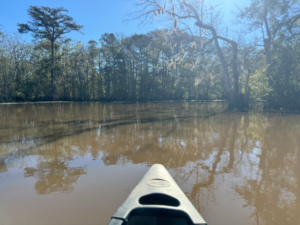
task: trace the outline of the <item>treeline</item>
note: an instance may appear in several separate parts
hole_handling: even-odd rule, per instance
[[[54,82],[55,86],[54,99],[59,100],[91,101],[106,100],[169,100],[196,99],[196,84],[199,83],[199,99],[226,99],[226,94],[223,84],[220,65],[214,58],[214,49],[212,44],[203,50],[195,44],[196,38],[182,31],[170,34],[169,30],[157,30],[146,34],[137,34],[127,37],[117,37],[113,34],[104,33],[98,41],[92,40],[85,44],[81,42],[57,42],[54,47]],[[1,70],[0,79],[1,101],[52,100],[51,91],[51,42],[44,40],[40,42],[28,43],[24,42],[19,35],[3,37],[1,44]]]
[[[36,39],[31,43],[24,42],[20,35],[1,34],[0,45],[0,102],[17,101],[58,100],[90,101],[135,100],[143,101],[152,100],[203,100],[228,99],[231,107],[246,108],[250,100],[267,100],[266,108],[298,109],[300,105],[300,9],[299,2],[290,0],[253,0],[250,6],[237,10],[236,17],[241,28],[233,40],[222,34],[215,8],[203,1],[196,2],[184,1],[160,6],[156,1],[145,0],[141,2],[137,0],[136,7],[147,7],[147,11],[137,11],[131,18],[142,18],[150,13],[156,16],[168,15],[174,22],[175,29],[164,29],[152,31],[145,34],[136,34],[127,36],[104,33],[98,40],[91,40],[85,43],[64,38],[63,34],[73,31],[79,31],[83,27],[74,23],[72,18],[62,13],[68,11],[62,8],[32,7],[27,10],[33,22],[26,24],[18,24],[20,33],[30,32]],[[197,19],[193,31],[190,26],[182,27],[178,25],[182,18]],[[48,26],[53,26],[54,34],[48,33]],[[205,18],[213,18],[205,24]],[[195,35],[195,28],[200,33],[200,35]]]

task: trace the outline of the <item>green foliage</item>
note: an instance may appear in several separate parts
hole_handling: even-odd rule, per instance
[[[186,100],[188,100],[189,95],[187,91],[185,91],[183,95],[183,99]]]
[[[77,25],[73,20],[73,18],[62,13],[69,11],[61,7],[55,8],[45,7],[31,6],[27,11],[31,19],[27,24],[18,24],[19,27],[18,32],[23,33],[32,32],[34,38],[43,40],[45,39],[54,42],[64,34],[71,32],[73,30],[79,31],[84,26]]]
[[[46,40],[32,44],[26,44],[18,37],[8,38],[1,46],[3,53],[0,76],[1,101],[10,101],[52,100],[51,89],[51,68],[55,76],[55,99],[60,100],[92,101],[109,100],[188,100],[196,99],[196,83],[199,83],[199,100],[226,99],[226,93],[223,82],[221,65],[215,55],[215,51],[211,45],[206,49],[191,48],[192,39],[186,32],[179,32],[175,35],[168,35],[169,42],[182,46],[182,49],[170,46],[164,39],[168,31],[164,30],[157,30],[144,35],[135,35],[119,39],[113,34],[103,34],[99,42],[92,40],[86,45],[80,42],[57,42],[55,46],[56,50],[54,56],[56,64],[52,67],[51,59],[51,43]],[[264,63],[257,63],[264,61],[259,51],[248,57],[253,69],[257,68],[250,77],[249,85],[251,89],[252,99],[265,99],[268,92]],[[16,58],[9,56],[13,54],[21,56]],[[240,82],[245,83],[244,74]],[[182,52],[183,49],[185,56],[180,59]],[[242,54],[240,58],[242,64]]]
[[[274,83],[270,91],[270,95],[273,101],[273,108],[281,108],[296,110],[300,104],[300,100],[299,98],[300,92],[300,75],[299,77],[300,65],[299,67],[300,59],[299,40],[297,40],[293,43],[294,42],[283,42],[277,39],[274,44],[274,48],[272,60],[272,66],[270,69],[270,73]]]
[[[255,99],[264,99],[268,100],[268,107],[277,109],[282,108],[295,110],[300,109],[299,90],[299,48],[300,28],[299,24],[300,14],[300,6],[298,2],[294,0],[253,0],[249,6],[242,9],[238,12],[238,16],[246,29],[251,32],[255,32],[255,37],[256,44],[263,47],[266,58],[264,59],[265,65],[259,65],[260,69],[255,69],[254,77],[250,77],[250,82],[252,86],[252,94]]]
[[[264,66],[263,68],[256,70],[253,75],[250,76],[249,85],[249,86],[251,90],[251,96],[253,100],[266,100],[268,95],[268,80],[266,76],[266,69]]]

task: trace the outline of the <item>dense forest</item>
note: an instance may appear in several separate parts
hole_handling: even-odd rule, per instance
[[[133,1],[138,11],[128,14],[130,20],[140,20],[142,24],[160,19],[166,28],[152,31],[145,34],[134,34],[130,36],[119,34],[105,33],[97,40],[91,40],[87,43],[65,38],[65,34],[71,32],[81,32],[82,26],[75,23],[64,8],[55,8],[31,6],[28,10],[30,21],[26,24],[19,24],[18,34],[7,34],[4,29],[0,30],[0,102],[61,100],[66,101],[138,101],[161,100],[229,100],[230,108],[248,108],[249,100],[266,100],[265,108],[292,110],[298,110],[300,106],[300,5],[298,0],[253,0],[249,6],[235,9],[236,24],[231,26],[240,27],[239,32],[231,30],[224,26],[217,5],[213,5],[207,1],[167,1],[146,0],[142,1]],[[31,33],[35,39],[30,43],[23,40],[22,33]]]

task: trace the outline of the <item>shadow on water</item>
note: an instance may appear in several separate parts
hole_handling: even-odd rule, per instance
[[[222,208],[222,202],[235,202],[237,198],[244,201],[237,210],[245,210],[247,221],[241,220],[245,224],[299,224],[300,198],[300,115],[283,115],[276,113],[260,113],[256,110],[248,113],[226,112],[226,103],[216,103],[174,102],[170,103],[108,104],[92,103],[10,105],[2,106],[0,128],[0,174],[6,174],[10,169],[20,166],[20,161],[26,157],[36,159],[36,164],[32,166],[24,166],[24,178],[35,178],[35,192],[40,195],[55,193],[71,193],[79,177],[83,175],[88,176],[87,170],[88,166],[73,166],[74,162],[89,155],[91,159],[103,162],[105,166],[116,165],[139,164],[149,166],[156,163],[163,164],[170,172],[197,209],[206,215],[207,208],[213,209]],[[207,216],[206,220],[212,224],[221,224],[221,218]]]

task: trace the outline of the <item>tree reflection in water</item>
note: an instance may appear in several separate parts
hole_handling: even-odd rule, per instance
[[[75,183],[80,176],[86,174],[86,171],[84,167],[78,167],[76,168],[72,167],[68,167],[67,163],[63,161],[62,162],[58,161],[53,161],[47,162],[43,161],[38,164],[37,168],[27,167],[24,169],[25,173],[24,176],[27,177],[33,176],[38,180],[35,185],[35,189],[38,194],[62,193],[67,193],[73,190],[72,184]]]
[[[70,167],[73,162],[88,155],[94,160],[101,160],[106,166],[115,165],[140,164],[150,166],[155,163],[161,163],[166,167],[199,211],[205,215],[208,205],[220,206],[220,190],[227,185],[230,189],[228,196],[232,202],[241,197],[244,202],[244,208],[248,210],[248,217],[244,224],[300,224],[300,115],[282,115],[275,113],[250,113],[225,112],[226,106],[222,103],[154,103],[124,104],[80,103],[55,104],[51,105],[43,104],[5,106],[0,112],[6,119],[0,121],[0,173],[20,165],[19,159],[38,155],[37,166],[24,166],[24,177],[32,177],[36,178],[35,189],[37,194],[64,193],[72,191],[76,182],[81,175],[89,176],[86,167]],[[235,207],[231,213],[239,213]],[[207,215],[209,221],[215,221]]]
[[[7,172],[7,166],[4,160],[5,159],[0,158],[0,173],[2,173]]]

